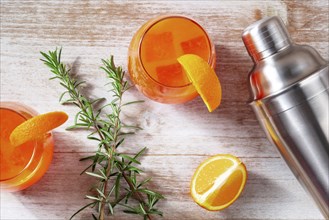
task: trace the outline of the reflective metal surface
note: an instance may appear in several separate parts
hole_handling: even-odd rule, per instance
[[[262,19],[246,28],[243,33],[243,40],[249,54],[254,60],[262,59],[271,55],[291,44],[291,40],[289,35],[285,28],[281,28],[285,26],[284,25],[281,19],[277,17],[271,17]]]
[[[278,17],[271,17],[259,21],[247,28],[243,34],[242,38],[250,55],[256,63],[249,75],[249,83],[251,95],[251,105],[269,139],[278,149],[297,178],[312,196],[325,217],[329,219],[329,69],[328,64],[312,47],[296,45],[292,43],[283,23]]]

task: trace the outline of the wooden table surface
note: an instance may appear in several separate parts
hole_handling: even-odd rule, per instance
[[[156,103],[145,98],[134,88],[127,94],[127,98],[145,99],[146,102],[124,114],[135,118],[137,123],[144,129],[128,139],[122,150],[128,153],[134,153],[143,146],[147,146],[148,150],[142,161],[142,167],[148,176],[153,176],[151,187],[165,195],[166,199],[158,204],[158,208],[164,212],[164,219],[302,219],[307,220],[324,219],[316,206],[294,177],[274,146],[269,143],[259,125],[250,107],[246,103],[248,99],[247,76],[252,64],[241,40],[241,34],[244,28],[258,19],[267,16],[280,15],[287,25],[292,37],[296,43],[313,45],[324,58],[328,60],[328,22],[328,0],[263,1],[178,1],[104,1],[90,0],[86,1],[44,0],[1,0],[1,101],[17,101],[33,107],[40,113],[57,110],[66,111],[70,116],[69,122],[53,131],[56,143],[53,161],[49,170],[39,182],[26,190],[14,193],[1,191],[1,219],[68,219],[73,213],[87,202],[84,198],[92,182],[88,176],[78,174],[88,165],[78,159],[96,150],[95,143],[86,140],[86,131],[65,131],[65,127],[71,125],[77,109],[72,106],[63,106],[58,103],[59,96],[63,90],[57,82],[48,80],[51,76],[50,71],[41,63],[39,51],[53,50],[57,47],[63,47],[63,61],[74,66],[76,73],[89,84],[88,91],[90,96],[110,97],[105,86],[106,76],[99,68],[101,59],[113,54],[117,63],[127,69],[127,49],[133,34],[145,21],[160,14],[181,14],[195,19],[206,29],[216,46],[217,59],[216,72],[223,86],[223,98],[221,106],[214,113],[209,113],[200,98],[182,105],[168,105]],[[247,166],[249,178],[241,196],[232,206],[220,212],[209,212],[201,208],[193,202],[189,194],[189,182],[196,167],[205,159],[216,154],[232,154],[239,157]],[[117,212],[113,219],[140,219],[133,216]],[[77,219],[90,219],[90,209],[77,217]]]

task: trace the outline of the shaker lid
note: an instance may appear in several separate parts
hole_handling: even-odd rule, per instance
[[[242,39],[246,47],[249,54],[255,61],[260,60],[276,52],[292,43],[288,33],[283,22],[280,17],[275,16],[262,19],[254,23],[245,29],[242,35]]]
[[[272,97],[289,89],[294,85],[301,82],[309,76],[328,66],[328,64],[315,49],[309,46],[293,44],[283,22],[279,17],[274,16],[260,20],[246,28],[242,35],[242,39],[250,55],[254,60],[256,65],[249,74],[250,101],[264,99],[268,97]]]

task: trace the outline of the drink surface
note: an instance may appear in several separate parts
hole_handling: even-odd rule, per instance
[[[24,189],[36,183],[45,173],[47,171],[52,160],[54,143],[51,133],[46,134],[38,140],[34,141],[29,141],[19,146],[15,147],[10,144],[9,137],[11,133],[16,127],[36,114],[32,109],[17,103],[1,103],[0,114],[0,158],[0,188],[9,191],[16,191]]]
[[[128,54],[128,68],[130,76],[139,91],[149,98],[158,102],[174,104],[187,102],[195,98],[198,94],[179,63],[178,64],[177,58],[185,54],[195,54],[203,58],[213,69],[215,64],[215,49],[205,30],[201,26],[191,19],[186,17],[174,15],[167,15],[154,18],[145,23],[135,34],[130,44]]]
[[[156,81],[166,86],[184,86],[189,84],[190,82],[177,60],[178,57],[185,54],[195,54],[207,61],[209,60],[211,54],[209,41],[203,29],[201,29],[199,25],[192,21],[181,17],[174,17],[166,19],[160,20],[147,30],[141,44],[141,51],[140,49],[142,63],[147,73]]]
[[[22,145],[18,147],[12,146],[9,140],[9,137],[11,133],[18,125],[22,123],[27,120],[23,116],[16,112],[5,108],[0,108],[0,139],[1,143],[0,152],[0,161],[1,167],[0,180],[4,180],[12,178],[16,176],[22,172],[27,165],[31,159],[33,154],[36,142],[32,141],[27,142]]]

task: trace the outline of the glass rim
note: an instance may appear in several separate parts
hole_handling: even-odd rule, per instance
[[[5,101],[1,101],[0,104],[0,109],[7,109],[14,112],[22,117],[26,120],[28,120],[30,116],[31,117],[38,115],[38,111],[37,113],[35,110],[28,106],[24,104],[17,102]],[[5,182],[13,179],[17,177],[25,171],[30,165],[35,157],[36,152],[37,150],[38,144],[36,140],[33,140],[33,145],[34,145],[32,154],[29,160],[26,164],[23,169],[22,169],[15,175],[8,178],[6,178],[2,179],[0,175],[0,182]],[[23,112],[24,114],[21,113]]]
[[[180,18],[188,20],[195,24],[196,26],[200,28],[206,37],[209,45],[210,50],[209,51],[209,57],[207,63],[212,66],[214,64],[211,64],[212,61],[215,55],[215,50],[214,45],[209,36],[209,35],[205,29],[197,22],[193,19],[189,17],[182,15],[174,14],[170,14],[168,15],[160,15],[146,22],[147,26],[146,27],[144,31],[143,29],[142,35],[138,43],[138,60],[140,63],[142,67],[142,69],[152,81],[159,85],[167,88],[176,89],[185,88],[191,86],[192,86],[192,82],[189,83],[181,86],[172,86],[166,85],[158,81],[151,76],[144,66],[141,54],[141,46],[144,39],[147,33],[153,26],[162,21],[169,18]]]

